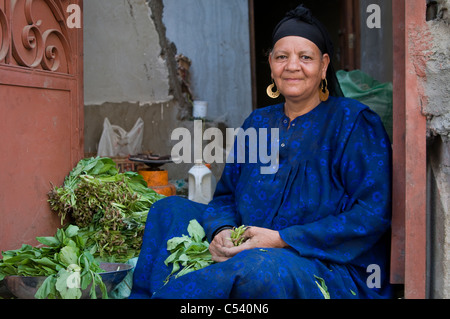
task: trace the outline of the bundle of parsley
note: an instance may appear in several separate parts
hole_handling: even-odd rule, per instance
[[[119,173],[115,163],[111,158],[96,158],[82,159],[66,178],[62,187],[54,187],[48,194],[51,209],[61,217],[61,225],[66,220],[80,228],[80,235],[86,239],[86,245],[93,251],[95,256],[106,262],[125,262],[134,257],[138,256],[141,245],[147,215],[150,208],[155,202],[164,197],[148,187],[142,176],[134,172]]]

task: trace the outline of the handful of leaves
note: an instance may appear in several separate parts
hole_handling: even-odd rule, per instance
[[[166,266],[173,264],[171,272],[164,282],[166,284],[174,274],[176,279],[177,278],[186,274],[206,267],[214,263],[210,252],[209,251],[209,243],[205,238],[205,232],[202,226],[198,222],[197,220],[191,220],[187,229],[189,236],[183,235],[180,237],[175,237],[167,241],[167,250],[171,253],[165,261]],[[248,227],[244,226],[240,226],[240,227],[232,229],[230,239],[236,247],[240,245],[246,240],[242,235]]]
[[[77,226],[69,225],[66,230],[58,229],[55,237],[37,237],[36,239],[45,246],[39,248],[28,245],[22,245],[21,249],[2,252],[3,258],[0,262],[0,280],[7,276],[30,276],[34,277],[41,276],[47,277],[35,294],[35,298],[40,299],[81,299],[82,291],[86,289],[92,284],[90,291],[90,297],[96,300],[96,287],[99,286],[104,299],[108,298],[106,287],[99,273],[103,272],[90,251],[86,250],[86,244],[85,239],[78,234],[79,230]]]
[[[243,225],[237,228],[235,226],[231,231],[231,235],[230,240],[233,242],[234,246],[238,246],[242,245],[245,241],[246,240],[244,236],[243,238],[243,235],[248,228],[248,227],[247,227]]]
[[[211,253],[209,251],[209,244],[205,237],[205,232],[202,226],[195,220],[191,220],[187,229],[189,236],[183,235],[180,237],[175,237],[167,241],[167,249],[171,254],[165,261],[166,266],[173,264],[172,271],[163,283],[167,283],[174,274],[176,279],[177,278],[186,274],[203,268],[213,264]]]
[[[80,234],[87,239],[86,245],[95,251],[95,257],[99,257],[106,261],[113,262],[125,262],[130,259],[137,256],[140,249],[147,215],[150,208],[156,201],[164,197],[148,187],[142,176],[134,172],[119,173],[113,160],[109,158],[97,158],[82,159],[66,178],[64,184],[60,187],[54,187],[48,194],[51,209],[61,217],[61,225],[67,217],[70,217],[74,224],[80,228]]]

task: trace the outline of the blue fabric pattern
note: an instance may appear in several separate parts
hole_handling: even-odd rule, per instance
[[[198,204],[179,197],[169,197],[154,204],[149,213],[142,248],[134,275],[132,298],[206,299],[227,298],[289,299],[294,298],[308,299],[324,297],[317,286],[317,277],[324,278],[331,298],[391,298],[388,276],[391,209],[391,144],[379,116],[364,105],[352,99],[331,97],[309,113],[297,118],[290,123],[284,112],[284,103],[253,111],[243,125],[242,129],[279,128],[279,165],[275,174],[261,174],[260,168],[269,164],[230,161],[226,164],[212,202],[208,205]],[[281,238],[291,247],[285,249],[247,250],[222,263],[218,263],[170,281],[165,286],[163,282],[171,269],[163,263],[168,255],[166,244],[168,239],[185,234],[190,219],[196,219],[204,226],[209,241],[215,230],[224,225],[262,227],[280,231]],[[381,269],[380,288],[368,284],[369,274],[366,269],[370,265],[376,265]],[[245,147],[248,152],[250,146],[246,140]]]

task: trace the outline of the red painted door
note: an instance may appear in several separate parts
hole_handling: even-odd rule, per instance
[[[67,10],[68,4],[75,4],[82,10],[82,0],[24,0],[0,0],[0,183],[0,251],[19,248],[23,244],[36,244],[35,237],[53,235],[60,222],[59,218],[49,210],[47,194],[51,188],[51,184],[60,185],[68,173],[82,157],[83,149],[82,28],[68,28],[67,20],[75,11]]]

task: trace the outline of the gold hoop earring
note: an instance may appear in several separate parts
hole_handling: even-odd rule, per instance
[[[274,81],[272,84],[268,86],[267,90],[267,94],[270,98],[275,99],[277,99],[280,95],[280,91],[279,93],[278,89],[275,91],[273,90],[275,86],[275,85]]]
[[[324,79],[321,83],[321,85],[319,89],[319,97],[322,102],[326,102],[329,98],[330,93],[328,89],[328,84],[326,79]]]

